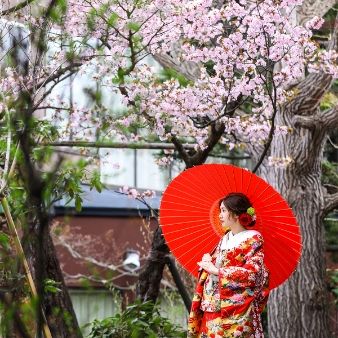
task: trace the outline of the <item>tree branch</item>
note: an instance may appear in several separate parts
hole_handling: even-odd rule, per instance
[[[36,146],[41,146],[64,147],[74,147],[97,148],[101,148],[136,149],[175,149],[174,145],[170,143],[140,143],[118,142],[97,142],[75,141],[61,141],[59,142],[45,142],[36,144]],[[189,149],[193,150],[196,144],[181,144],[182,149]],[[178,144],[180,142],[177,140]]]
[[[190,167],[190,158],[183,145],[178,139],[176,136],[172,136],[171,140],[179,154],[185,163],[187,168]]]
[[[177,288],[182,298],[188,312],[190,311],[192,302],[185,286],[182,280],[179,272],[176,266],[174,258],[169,254],[166,257],[166,262],[169,269],[175,282]]]
[[[36,0],[27,0],[11,7],[0,12],[0,16],[3,16],[8,15],[12,13],[16,12],[27,6]]]
[[[60,68],[56,71],[52,73],[52,75],[45,79],[44,79],[35,86],[39,91],[40,89],[40,88],[45,86],[52,81],[59,79],[60,77],[69,71],[75,71],[75,69],[81,67],[83,64],[83,62],[74,62],[69,65],[65,67],[61,68]],[[36,89],[34,88],[29,89],[32,91]]]
[[[338,128],[338,106],[335,106],[334,108],[324,111],[319,112],[310,116],[296,115],[293,118],[293,122],[296,127],[300,127],[311,130],[316,129],[322,129],[324,128],[329,131]]]
[[[333,193],[335,194],[329,194],[325,195],[324,200],[324,206],[323,210],[325,216],[326,215],[331,211],[337,208],[338,208],[338,193]]]
[[[297,112],[301,115],[308,115],[314,112],[319,107],[320,101],[324,94],[328,91],[332,84],[333,80],[332,75],[322,72],[316,73],[311,73],[302,81],[296,86],[293,89],[296,95],[290,102],[285,105],[285,108],[292,112],[292,111]]]
[[[191,158],[190,161],[190,166],[197,165],[204,163],[208,156],[219,141],[223,134],[225,130],[225,126],[224,123],[216,122],[215,122],[211,124],[210,129],[209,136],[206,142],[207,145],[206,148],[198,150]]]

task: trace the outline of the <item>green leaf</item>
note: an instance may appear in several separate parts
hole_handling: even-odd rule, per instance
[[[67,7],[67,1],[65,0],[57,0],[54,5],[50,10],[49,15],[52,20],[53,21],[57,23],[61,23],[64,15],[66,13]]]
[[[119,18],[117,14],[113,12],[109,17],[107,21],[107,23],[109,27],[113,27],[115,26],[118,19]]]
[[[9,235],[5,234],[4,232],[0,232],[0,245],[5,248],[8,249],[9,249],[10,245],[9,241],[10,241]]]
[[[182,87],[186,87],[191,84],[193,83],[189,80],[183,75],[179,73],[175,70],[171,68],[164,68],[160,73],[160,80],[165,81],[172,79],[176,79]]]
[[[118,74],[117,74],[120,81],[120,82],[124,82],[124,80],[125,72],[123,68],[119,68],[118,70]]]
[[[58,286],[62,283],[58,282],[57,282],[51,279],[45,279],[44,282],[44,289],[45,293],[51,293],[55,294],[62,291]]]
[[[133,22],[129,22],[127,25],[128,29],[129,29],[133,32],[138,32],[140,30],[141,26],[139,23]]]
[[[75,198],[75,208],[77,212],[80,212],[82,209],[82,199],[78,194]]]
[[[93,187],[99,192],[101,193],[103,188],[103,185],[101,181],[100,172],[98,171],[94,171],[92,175],[92,177],[90,182],[91,188],[90,187],[91,191]]]
[[[93,31],[95,29],[96,19],[96,11],[95,9],[91,9],[88,14],[87,17],[87,26],[90,31]]]

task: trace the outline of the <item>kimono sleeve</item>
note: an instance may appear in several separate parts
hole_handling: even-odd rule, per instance
[[[219,277],[221,297],[222,299],[222,295],[225,297],[229,296],[229,291],[244,288],[254,288],[257,284],[258,277],[261,273],[264,266],[263,237],[259,235],[255,235],[242,245],[242,251],[238,255],[236,261],[228,266],[219,269]]]

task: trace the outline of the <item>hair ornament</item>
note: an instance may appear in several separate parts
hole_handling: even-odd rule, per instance
[[[255,209],[253,207],[249,207],[246,212],[247,212],[247,214],[251,215],[249,216],[254,216],[255,214]]]

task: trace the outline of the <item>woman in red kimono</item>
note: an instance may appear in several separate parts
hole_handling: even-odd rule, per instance
[[[223,337],[260,338],[264,337],[260,316],[266,304],[269,291],[268,285],[269,275],[264,263],[263,238],[260,232],[248,229],[255,224],[255,211],[247,197],[240,193],[231,193],[220,202],[220,221],[227,230],[216,248],[212,254],[204,254],[202,261],[198,263],[201,268],[199,278],[193,299],[191,311],[189,316],[188,333],[188,338],[219,338]]]

